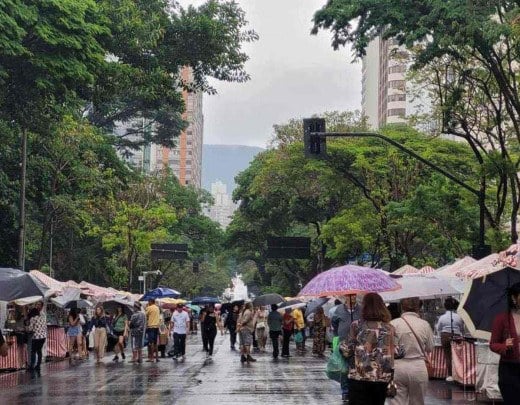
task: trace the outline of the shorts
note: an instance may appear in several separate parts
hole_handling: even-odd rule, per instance
[[[239,335],[239,344],[245,346],[251,346],[253,342],[253,337],[252,332],[245,328],[240,330]]]
[[[72,337],[76,337],[82,334],[82,330],[80,326],[71,326],[73,327],[69,327],[67,331],[67,336]]]
[[[131,336],[131,346],[133,350],[141,349],[143,347],[144,343],[144,333],[140,332],[134,332]]]
[[[147,328],[146,331],[148,344],[157,344],[158,339],[159,335],[159,328]]]
[[[114,329],[113,334],[118,337],[119,337],[124,335],[124,331],[115,331]]]

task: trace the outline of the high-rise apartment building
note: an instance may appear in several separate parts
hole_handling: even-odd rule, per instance
[[[237,205],[232,200],[231,196],[227,192],[227,185],[220,181],[211,184],[211,194],[214,200],[214,205],[205,208],[205,214],[216,222],[218,222],[225,229],[231,221],[231,218],[234,212],[237,209]]]
[[[411,83],[407,81],[407,73],[409,62],[407,51],[392,39],[386,40],[378,37],[371,41],[367,48],[366,54],[363,58],[362,75],[362,109],[364,114],[368,119],[368,123],[372,128],[376,129],[387,124],[400,123],[406,122],[406,118],[412,115],[426,114],[429,110],[432,103],[426,97],[417,95]],[[428,131],[432,130],[430,122],[426,126],[422,125],[420,129]]]
[[[127,154],[122,156],[129,164],[138,170],[149,173],[162,170],[166,167],[170,168],[182,185],[192,185],[201,189],[202,167],[203,133],[203,115],[202,111],[203,97],[202,92],[190,92],[183,90],[182,94],[186,108],[183,119],[189,123],[188,127],[184,130],[176,140],[176,147],[168,148],[153,144],[143,146],[137,150],[131,151]],[[119,124],[115,130],[116,134],[124,134],[128,127],[142,124],[137,119],[128,124]],[[192,79],[192,72],[190,68],[183,68],[181,72],[183,81],[189,83]]]
[[[203,98],[202,97],[202,92],[190,92],[183,90],[183,97],[186,108],[183,118],[189,123],[188,127],[183,131],[177,140],[177,145],[173,148],[157,147],[155,153],[152,157],[155,161],[155,166],[158,170],[165,167],[169,167],[179,180],[182,185],[193,185],[198,188],[201,188],[202,170],[203,125],[204,123],[202,109]],[[192,69],[187,67],[182,69],[181,75],[184,82],[189,83],[192,79]]]

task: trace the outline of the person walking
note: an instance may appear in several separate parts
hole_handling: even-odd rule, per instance
[[[90,325],[90,321],[87,312],[85,308],[82,308],[79,315],[80,319],[80,323],[82,335],[82,339],[81,358],[85,359],[89,357],[89,333],[88,333]]]
[[[240,343],[241,363],[245,363],[256,362],[256,359],[253,358],[250,353],[252,343],[253,343],[254,320],[254,316],[252,303],[249,302],[245,304],[238,321],[238,327]]]
[[[326,337],[327,329],[330,323],[328,318],[324,315],[324,310],[322,307],[318,307],[314,315],[313,324],[313,346],[312,353],[320,357],[324,355],[326,344]]]
[[[39,301],[33,309],[34,315],[30,319],[28,329],[33,332],[31,349],[30,364],[29,369],[32,370],[40,371],[42,359],[42,349],[47,337],[47,323],[45,314],[43,311],[43,303]]]
[[[209,307],[210,306],[206,305],[201,309],[200,313],[199,318],[201,333],[201,337],[202,341],[203,349],[204,352],[208,353],[209,350],[208,339],[206,335],[204,330],[203,325],[205,318],[205,317],[209,311]]]
[[[302,310],[299,308],[295,308],[292,312],[292,316],[294,320],[294,334],[300,333],[303,339],[299,342],[296,342],[297,352],[300,354],[304,354],[305,350],[305,342],[306,338],[305,333],[305,321]]]
[[[155,356],[155,361],[159,363],[158,350],[158,345],[159,329],[161,322],[160,309],[155,303],[155,299],[151,298],[148,302],[148,304],[145,311],[147,323],[147,327],[146,331],[147,335],[149,349],[147,362],[153,362]]]
[[[283,334],[282,351],[282,357],[286,357],[286,358],[290,357],[290,349],[289,351],[291,337],[292,337],[294,329],[294,319],[289,308],[287,308],[284,313],[282,320],[282,330]]]
[[[493,323],[490,344],[490,349],[494,352],[500,355],[500,359],[498,373],[498,384],[505,405],[511,405],[518,404],[518,394],[520,391],[520,283],[515,283],[507,291],[509,310],[505,313],[500,314],[496,316]]]
[[[368,293],[363,297],[361,319],[353,322],[350,328],[348,339],[344,340],[340,345],[340,350],[349,363],[348,382],[348,405],[385,405],[387,387],[392,377],[394,362],[395,341],[396,337],[395,328],[390,324],[391,316],[385,305],[381,296],[376,293]]]
[[[433,348],[433,332],[428,322],[420,318],[419,313],[421,303],[419,298],[415,297],[401,300],[401,307],[402,313],[400,317],[389,322],[394,326],[397,340],[397,344],[404,348],[404,358],[395,360],[394,379],[397,389],[397,393],[395,397],[387,400],[387,405],[423,405],[428,383],[428,372],[426,364],[428,354],[432,352]]]
[[[96,359],[96,363],[100,363],[104,356],[105,356],[105,352],[107,343],[107,334],[108,320],[105,314],[104,309],[101,305],[97,305],[95,309],[94,315],[91,321],[90,326],[90,330],[95,327],[94,336],[94,350]]]
[[[208,308],[206,313],[202,324],[205,336],[206,336],[208,346],[207,357],[211,358],[213,356],[214,344],[216,338],[217,332],[217,328],[220,330],[222,335],[224,334],[222,326],[219,315],[215,311],[214,305],[210,304]]]
[[[179,356],[183,361],[185,360],[186,344],[186,336],[190,329],[190,318],[188,314],[184,309],[182,304],[178,304],[176,310],[172,315],[171,319],[173,335],[174,347],[173,360],[178,360]]]
[[[333,335],[333,346],[347,339],[349,334],[351,323],[360,319],[361,310],[359,305],[357,303],[357,298],[355,294],[345,296],[345,300],[343,304],[340,303],[333,312],[331,323]],[[348,374],[341,374],[340,384],[343,401],[348,399]]]
[[[236,344],[237,330],[237,324],[239,316],[239,306],[234,304],[232,311],[228,314],[224,323],[224,327],[228,329],[230,336],[230,348],[233,352],[236,350],[235,346]]]
[[[453,382],[452,371],[452,359],[451,342],[454,340],[461,339],[464,331],[464,324],[459,315],[455,312],[458,306],[458,301],[451,297],[445,299],[444,305],[446,312],[439,319],[436,326],[436,329],[441,338],[441,343],[445,355],[448,377],[447,375],[446,382]]]
[[[255,318],[256,316],[255,332],[258,343],[258,348],[261,353],[264,353],[267,341],[267,315],[268,315],[263,307],[259,307],[256,312]]]
[[[135,312],[131,316],[129,324],[131,346],[132,350],[132,363],[142,363],[142,350],[144,343],[144,335],[146,327],[146,315],[142,312],[142,308],[140,302],[136,301],[134,304],[134,308]]]
[[[68,318],[68,326],[67,333],[69,345],[69,355],[71,360],[74,357],[78,358],[81,356],[79,354],[81,349],[82,343],[82,329],[80,323],[80,319],[78,310],[76,308],[72,308],[69,313]]]
[[[115,355],[113,361],[119,361],[119,354],[121,354],[121,357],[124,361],[125,357],[124,348],[125,340],[128,335],[128,319],[125,313],[122,305],[117,305],[116,312],[112,324],[113,333],[118,339],[115,345],[114,349]]]
[[[267,317],[267,324],[269,332],[269,335],[271,339],[273,348],[273,358],[277,361],[279,354],[279,343],[280,337],[282,333],[282,327],[283,319],[282,315],[278,311],[277,304],[271,304],[271,311]]]

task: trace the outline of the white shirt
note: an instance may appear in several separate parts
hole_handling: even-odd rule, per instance
[[[454,312],[450,311],[446,311],[446,313],[441,316],[438,321],[436,327],[437,331],[439,334],[443,332],[452,333],[456,335],[462,336],[464,331],[464,324],[462,320],[458,314]]]
[[[173,333],[182,334],[187,334],[187,322],[189,322],[189,315],[184,311],[181,312],[175,311],[173,315],[172,316],[172,320],[174,323]]]

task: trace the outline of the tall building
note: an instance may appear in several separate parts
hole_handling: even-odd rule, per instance
[[[237,205],[233,202],[231,196],[227,192],[227,185],[220,181],[211,184],[211,194],[214,200],[214,205],[205,208],[205,214],[213,220],[219,223],[225,229],[231,221],[231,218],[235,210],[237,209]]]
[[[410,64],[407,51],[392,39],[387,40],[377,37],[368,44],[366,55],[362,59],[362,109],[365,116],[367,116],[369,125],[376,129],[388,124],[407,122],[406,118],[412,115],[421,115],[426,114],[430,111],[431,103],[425,95],[419,96],[407,78],[407,71]],[[421,130],[432,131],[434,126],[431,122],[419,125]]]
[[[168,148],[153,144],[144,146],[135,151],[131,151],[121,156],[133,167],[144,172],[154,172],[169,167],[182,185],[192,185],[201,189],[202,177],[203,123],[204,125],[202,109],[203,97],[202,92],[190,92],[183,90],[182,94],[186,109],[182,118],[190,124],[178,137],[174,148]],[[133,120],[126,124],[119,123],[115,130],[116,134],[124,135],[129,127],[141,125],[140,120]],[[192,73],[191,68],[182,68],[181,74],[183,81],[189,83],[192,79]]]
[[[204,119],[203,121],[202,105],[203,101],[202,92],[189,92],[184,89],[182,93],[186,108],[183,118],[189,123],[188,127],[183,131],[177,140],[177,145],[173,148],[157,147],[154,156],[151,157],[155,162],[155,167],[158,169],[166,167],[170,168],[179,180],[182,185],[193,185],[198,188],[201,188],[202,174],[202,161],[203,129]],[[184,82],[189,83],[192,79],[192,69],[187,67],[182,69],[181,75]]]

